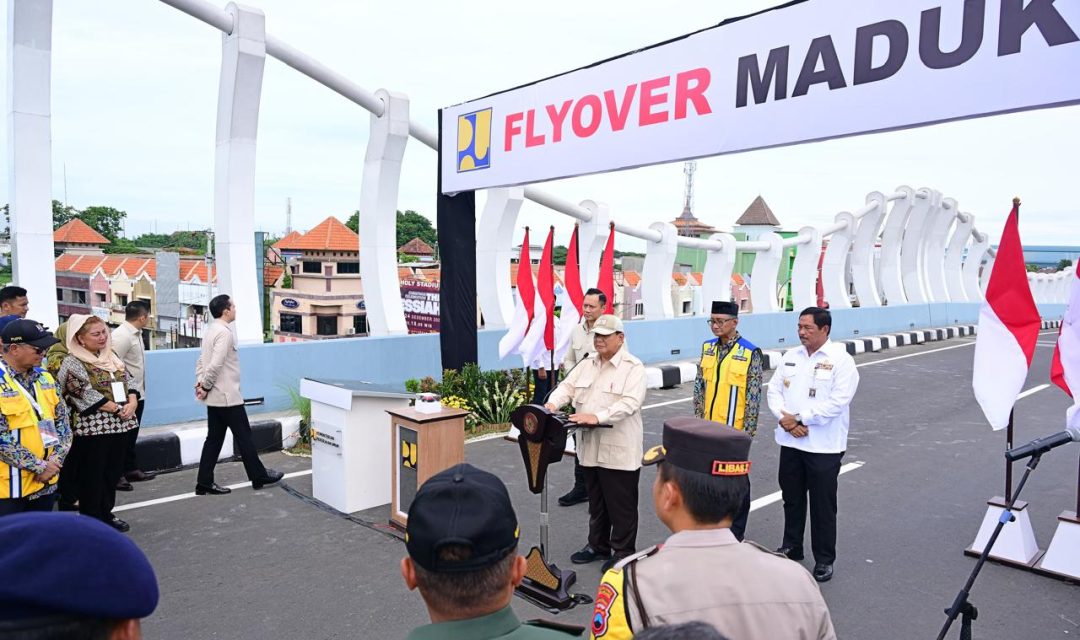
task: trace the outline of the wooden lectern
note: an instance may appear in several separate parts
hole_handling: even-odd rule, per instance
[[[404,530],[406,525],[408,509],[418,489],[427,479],[440,472],[464,461],[465,418],[470,412],[443,406],[438,413],[421,413],[412,408],[386,410],[391,419],[391,511],[390,524]]]

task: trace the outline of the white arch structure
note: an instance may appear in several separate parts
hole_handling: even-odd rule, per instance
[[[859,307],[935,302],[982,301],[994,254],[985,235],[974,228],[974,215],[961,211],[957,202],[932,189],[901,186],[890,192],[870,192],[858,210],[836,214],[835,223],[821,230],[804,226],[796,236],[785,239],[771,232],[754,241],[740,241],[722,232],[703,239],[676,236],[674,227],[665,221],[641,228],[620,222],[604,202],[589,200],[574,203],[533,186],[489,190],[477,234],[478,297],[488,328],[508,327],[513,308],[508,271],[513,230],[522,201],[527,199],[580,222],[579,246],[583,289],[595,283],[610,221],[617,232],[646,241],[646,264],[643,276],[643,304],[646,319],[672,318],[671,275],[677,246],[706,250],[704,300],[728,298],[730,278],[738,252],[756,253],[751,282],[751,300],[756,311],[780,311],[777,278],[785,248],[798,247],[790,284],[796,309],[816,303],[819,259],[822,285],[832,308],[852,307],[847,286],[849,272]],[[237,283],[255,282],[253,224],[255,143],[265,56],[273,57],[370,112],[371,128],[360,194],[361,271],[372,335],[400,334],[406,331],[398,287],[393,233],[401,163],[408,137],[437,150],[437,133],[410,119],[408,97],[388,90],[369,91],[264,30],[262,12],[231,3],[223,9],[204,0],[160,0],[222,31],[223,58],[219,88],[214,221],[222,247],[219,268],[223,289],[252,301]],[[52,254],[50,211],[50,93],[52,0],[9,0],[8,71],[9,180],[15,277],[22,286],[52,292],[56,275],[35,257]],[[1031,275],[1032,289],[1038,302],[1065,302],[1073,271]],[[252,313],[239,316],[236,329],[242,342],[261,342],[261,318]],[[35,296],[34,311],[44,321],[56,321],[56,305],[50,296]]]

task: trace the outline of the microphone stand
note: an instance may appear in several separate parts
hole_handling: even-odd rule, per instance
[[[1016,520],[1011,510],[1030,475],[1040,462],[1043,452],[1036,452],[1032,456],[1016,489],[1009,498],[1005,507],[992,534],[987,542],[966,583],[957,595],[951,606],[945,610],[947,618],[936,639],[944,640],[952,624],[958,617],[962,617],[960,640],[972,640],[972,622],[978,618],[978,610],[968,599],[970,591],[977,577],[988,558],[991,550],[1006,523]]]

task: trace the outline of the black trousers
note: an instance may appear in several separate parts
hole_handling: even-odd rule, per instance
[[[51,494],[34,498],[36,499],[24,498],[0,499],[0,517],[18,513],[31,512],[52,511],[58,495],[55,491]]]
[[[812,552],[817,563],[833,564],[836,557],[837,482],[843,454],[811,453],[789,447],[781,447],[778,476],[784,505],[785,519],[783,545],[801,549],[803,545],[808,496],[809,502]]]
[[[136,411],[137,422],[139,426],[125,433],[128,437],[125,453],[123,469],[125,474],[139,469],[136,459],[136,445],[140,426],[145,405],[145,400],[139,399]]]
[[[107,522],[113,518],[112,510],[115,505],[116,485],[123,473],[123,461],[126,449],[127,437],[125,433],[94,435],[75,435],[73,451],[78,448],[78,456],[75,468],[79,509],[79,513]]]
[[[547,371],[546,377],[542,379],[539,376],[539,371],[534,369],[533,372],[534,392],[531,403],[536,404],[544,404],[551,388],[551,383],[554,375],[552,371]]]
[[[214,483],[214,471],[227,431],[231,429],[236,441],[237,452],[241,456],[247,476],[251,482],[266,477],[266,470],[259,458],[252,437],[249,420],[244,405],[237,405],[228,407],[207,406],[208,426],[208,433],[202,450],[197,480],[198,485],[209,486]]]
[[[588,544],[595,551],[602,554],[612,552],[616,558],[633,554],[636,550],[636,539],[638,528],[638,489],[640,470],[628,471],[585,466],[583,470],[589,498],[589,523]]]
[[[59,476],[57,495],[61,510],[72,510],[79,497],[78,463],[82,450],[79,444],[82,438],[81,436],[75,436],[72,440],[71,446],[61,468]]]

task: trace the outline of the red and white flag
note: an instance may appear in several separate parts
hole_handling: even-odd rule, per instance
[[[1041,319],[1030,288],[1018,228],[1018,201],[1014,201],[1014,205],[1004,228],[986,292],[986,299],[980,311],[974,359],[974,368],[972,384],[976,398],[992,428],[997,431],[1008,425],[1011,411],[1025,381],[1034,353],[1041,324]]]
[[[500,339],[499,346],[500,358],[504,358],[517,351],[530,326],[534,314],[535,296],[531,267],[531,261],[529,239],[529,230],[527,226],[519,258],[516,284],[518,296],[515,305],[515,312],[508,332]]]
[[[576,224],[570,240],[564,274],[564,292],[561,313],[556,329],[556,340],[555,355],[556,365],[561,364],[569,348],[573,331],[576,325],[580,323],[582,316],[583,293],[581,286],[578,253],[578,227]]]
[[[1066,427],[1080,427],[1080,264],[1077,269],[1072,280],[1068,305],[1063,318],[1051,365],[1051,380],[1073,398],[1074,404],[1066,413]]]
[[[537,287],[535,292],[534,311],[532,322],[518,349],[524,360],[526,366],[533,366],[540,354],[553,348],[554,344],[554,326],[553,321],[554,303],[552,265],[552,254],[553,230],[549,230],[549,234],[545,243],[537,276]],[[546,368],[551,367],[549,358]]]

